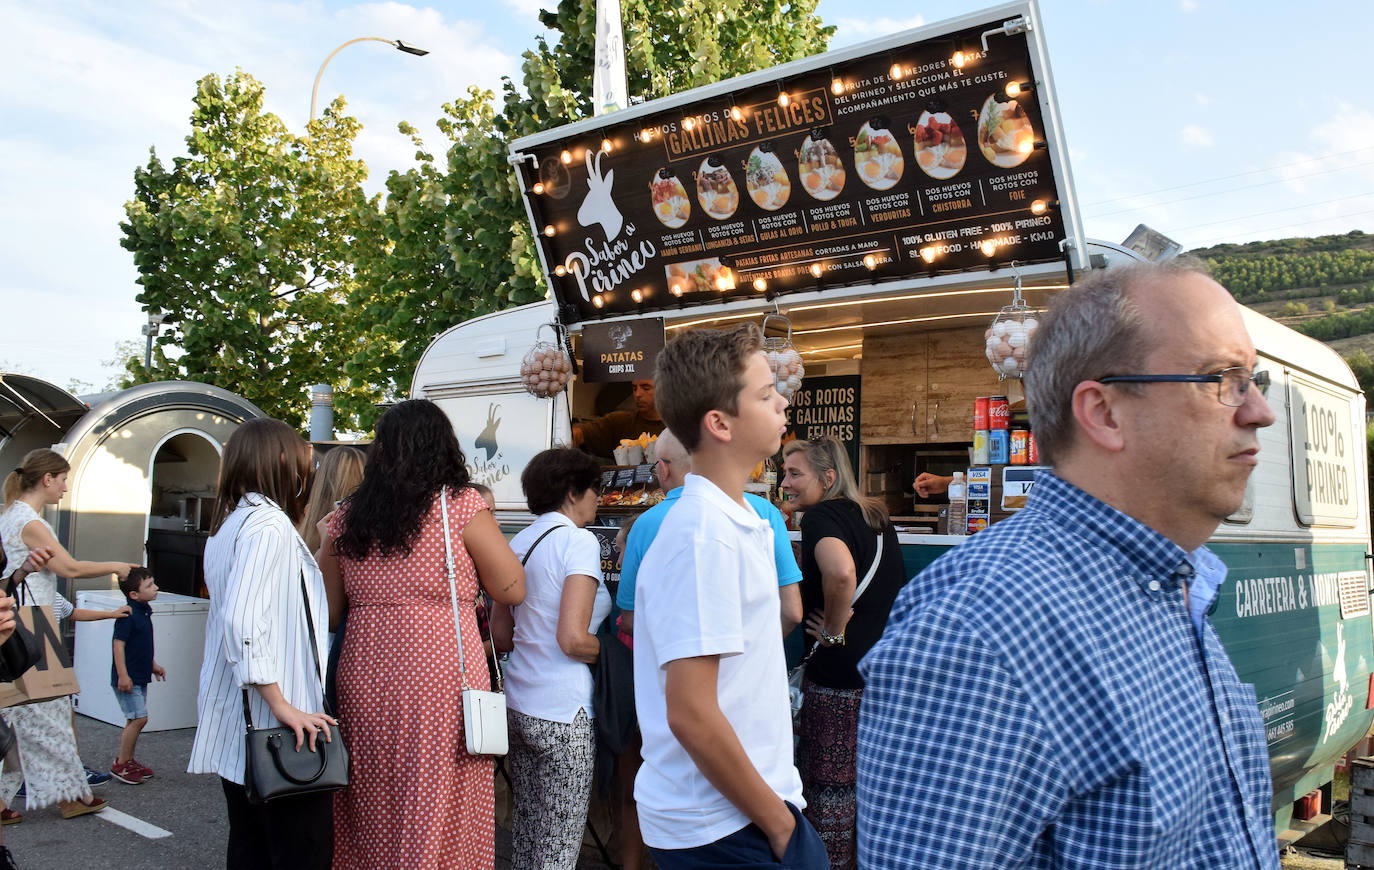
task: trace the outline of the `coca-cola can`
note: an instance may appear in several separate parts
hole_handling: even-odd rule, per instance
[[[1029,430],[1015,429],[1010,431],[1010,465],[1029,465]]]
[[[977,397],[975,401],[973,430],[989,430],[989,397]]]
[[[1029,465],[1039,465],[1039,461],[1038,445],[1033,430],[1028,432],[1027,442],[1028,446],[1027,452]]]
[[[1010,410],[1008,397],[1004,396],[993,396],[988,398],[988,414],[989,430],[1009,430]]]
[[[989,464],[990,460],[989,453],[989,431],[986,429],[975,429],[973,435],[973,457],[972,464],[976,466]]]

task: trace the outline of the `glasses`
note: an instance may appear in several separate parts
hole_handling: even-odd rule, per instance
[[[664,458],[657,458],[654,464],[656,466],[662,464],[666,468],[672,464],[671,461]]]
[[[1262,396],[1266,395],[1270,382],[1269,371],[1254,372],[1243,366],[1226,368],[1211,374],[1195,374],[1125,375],[1104,377],[1097,379],[1099,383],[1216,383],[1218,387],[1217,399],[1220,403],[1229,407],[1240,407],[1245,403],[1249,389],[1252,383],[1259,389]]]

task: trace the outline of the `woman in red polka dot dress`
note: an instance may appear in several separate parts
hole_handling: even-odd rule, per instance
[[[462,639],[467,655],[469,688],[490,687],[474,612],[479,583],[497,603],[520,604],[525,594],[523,570],[481,497],[470,486],[463,454],[446,416],[431,401],[416,400],[399,403],[379,419],[363,482],[329,521],[321,565],[330,594],[331,624],[349,608],[338,673],[339,716],[352,760],[350,787],[335,797],[335,870],[405,867],[414,870],[477,870],[494,867],[493,759],[466,754],[461,710],[458,648],[446,571],[439,491],[447,486]]]

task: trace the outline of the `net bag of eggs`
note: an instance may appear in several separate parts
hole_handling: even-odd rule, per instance
[[[986,357],[1001,379],[1022,377],[1026,369],[1027,354],[1030,338],[1038,325],[1037,312],[1022,308],[1017,309],[1010,306],[1003,309],[985,332]]]
[[[765,334],[770,320],[786,325],[786,335],[769,337],[764,338],[764,352],[775,381],[776,388],[783,397],[790,401],[801,385],[805,372],[802,356],[792,343],[790,320],[780,315],[767,315],[764,320]]]
[[[546,341],[537,341],[523,358],[520,370],[522,382],[527,392],[539,398],[549,398],[563,391],[569,381],[571,370],[571,362],[567,354],[559,345]]]

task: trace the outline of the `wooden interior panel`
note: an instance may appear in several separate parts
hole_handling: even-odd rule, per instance
[[[907,444],[925,442],[927,365],[926,337],[924,333],[906,332],[886,335],[866,335],[863,341],[861,415],[861,441],[865,444]],[[915,427],[911,421],[915,405]]]
[[[930,409],[928,418],[929,442],[972,442],[974,402],[978,396],[1007,395],[1010,388],[1020,389],[999,380],[985,356],[985,326],[926,332],[928,351],[927,387]]]

